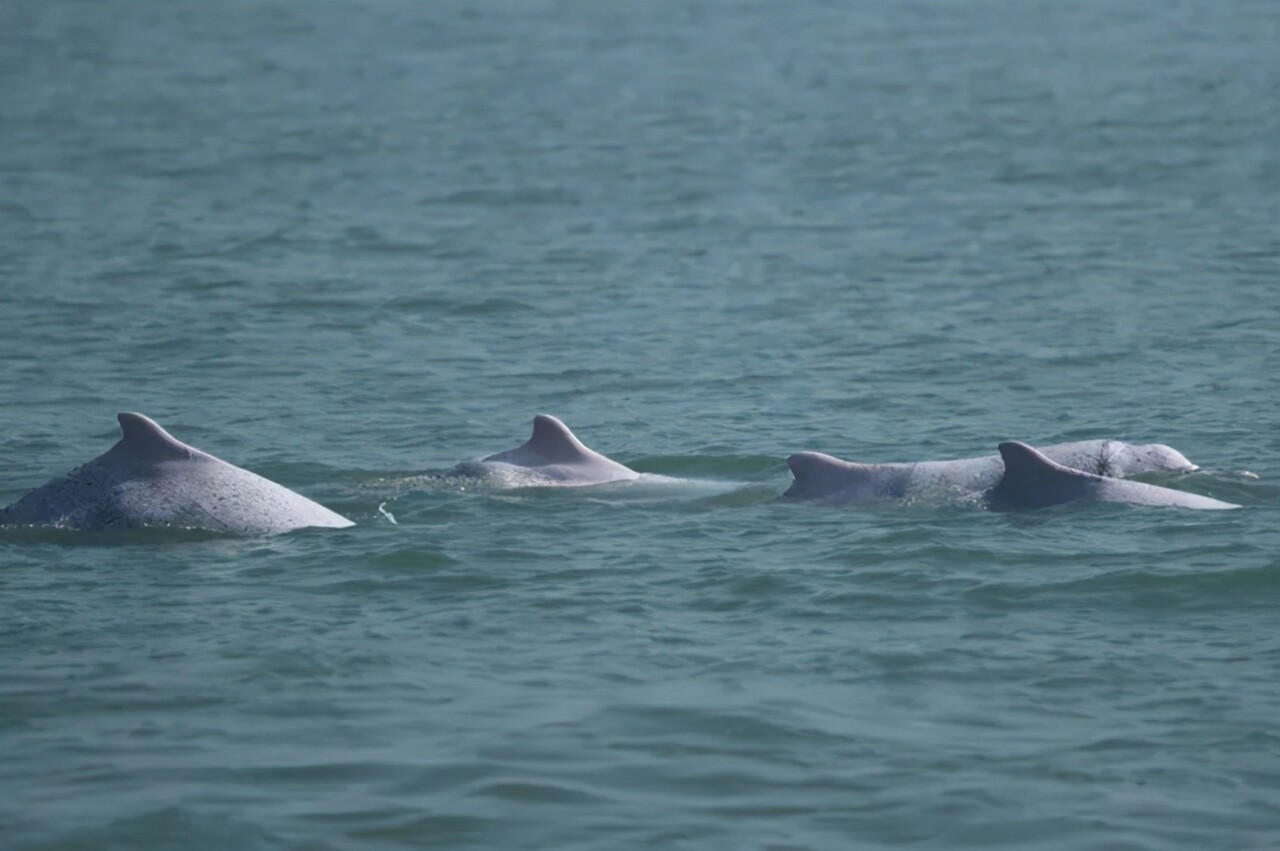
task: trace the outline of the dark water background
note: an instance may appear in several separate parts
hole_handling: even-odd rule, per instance
[[[167,531],[108,536],[24,530],[0,534],[0,847],[29,849],[744,848],[1279,848],[1280,832],[1280,4],[1267,0],[1020,2],[308,2],[0,2],[0,504],[108,448],[120,409],[147,412],[180,438],[290,486],[356,519],[358,527],[246,541]],[[808,448],[862,460],[934,459],[990,452],[1004,438],[1043,442],[1097,437],[1171,443],[1206,471],[1161,482],[1247,505],[1245,511],[1200,513],[1106,505],[1012,514],[959,505],[895,505],[832,511],[779,503],[788,453]],[[516,445],[538,411],[558,414],[590,445],[642,471],[701,481],[680,488],[502,491],[446,472],[457,462]]]

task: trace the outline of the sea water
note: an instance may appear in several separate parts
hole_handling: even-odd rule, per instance
[[[116,412],[142,411],[180,438],[347,514],[358,526],[249,540],[164,529],[114,534],[22,529],[0,533],[0,847],[30,849],[445,849],[1276,848],[1280,839],[1280,6],[1270,0],[864,2],[259,0],[0,2],[0,505],[104,451],[117,439]],[[831,509],[783,503],[789,453],[809,449],[869,462],[989,455],[1006,438],[1041,443],[1091,438],[1170,443],[1204,470],[1149,480],[1245,505],[1228,513],[1081,504],[1019,514],[936,500]],[[537,412],[558,415],[591,447],[673,486],[507,489],[456,465],[522,443]]]

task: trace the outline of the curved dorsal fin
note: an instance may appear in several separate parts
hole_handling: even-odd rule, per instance
[[[1002,478],[990,492],[993,499],[1012,506],[1033,508],[1049,506],[1079,499],[1089,495],[1091,488],[1101,477],[1058,464],[1031,446],[1017,441],[1007,441],[998,445],[1004,468]]]
[[[793,454],[788,457],[787,463],[796,481],[801,482],[817,477],[846,471],[854,465],[830,455],[817,452],[806,451]]]
[[[534,417],[532,437],[521,447],[530,450],[549,461],[564,462],[581,458],[590,451],[581,443],[565,424],[554,416],[540,414]]]
[[[795,480],[783,496],[802,499],[823,498],[842,493],[848,494],[855,491],[860,495],[873,493],[880,485],[876,466],[848,461],[818,452],[799,452],[788,457],[787,463]]]
[[[155,458],[191,458],[197,451],[179,441],[168,433],[154,421],[139,413],[122,412],[118,414],[118,419],[123,435],[119,445],[140,456]]]

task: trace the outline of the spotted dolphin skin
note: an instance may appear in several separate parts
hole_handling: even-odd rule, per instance
[[[198,529],[244,535],[279,533],[305,527],[346,527],[354,525],[350,520],[280,485],[178,441],[152,420],[136,412],[117,415],[124,436],[110,450],[62,477],[33,490],[0,513],[0,525],[44,525],[85,530],[163,526]]]
[[[483,458],[482,464],[505,465],[528,472],[532,476],[524,484],[537,485],[578,486],[638,479],[639,473],[586,447],[561,420],[549,415],[541,414],[534,418],[532,437],[519,447]]]
[[[788,463],[795,480],[784,496],[789,499],[841,503],[905,498],[918,495],[942,495],[960,493],[982,494],[996,486],[1005,471],[1000,454],[953,460],[910,463],[858,463],[815,452],[800,452],[789,457]],[[1199,469],[1176,450],[1162,444],[1137,445],[1111,440],[1091,440],[1049,445],[1040,450],[1050,459],[1067,467],[1103,476],[1124,477],[1150,472],[1185,472]]]
[[[1240,506],[1208,497],[1154,485],[1108,477],[1070,468],[1056,462],[1029,445],[1014,441],[999,444],[999,450],[1004,466],[1004,474],[989,495],[993,504],[1022,508],[1039,508],[1082,500],[1116,502],[1139,505],[1177,507],[1202,510],[1232,509]]]

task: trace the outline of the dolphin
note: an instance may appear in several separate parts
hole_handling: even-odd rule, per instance
[[[526,485],[579,486],[638,479],[641,474],[586,447],[565,424],[554,416],[540,414],[534,417],[532,435],[528,441],[516,448],[482,458],[482,464],[499,464],[521,469],[535,475]]]
[[[788,457],[788,463],[795,480],[783,496],[792,499],[842,503],[902,498],[917,494],[983,493],[998,485],[1005,470],[1000,455],[941,461],[910,463],[854,463],[817,452],[801,452]],[[1112,440],[1089,440],[1045,446],[1041,451],[1051,459],[1065,466],[1102,476],[1123,477],[1147,472],[1192,471],[1199,469],[1175,449],[1161,444],[1136,445]]]
[[[1207,510],[1233,509],[1242,507],[1208,497],[1144,483],[1123,480],[1070,468],[1056,462],[1031,446],[1017,441],[1007,441],[998,446],[1004,466],[1004,473],[999,482],[988,494],[993,504],[1024,508],[1040,508],[1083,499],[1098,501]]]
[[[135,412],[118,414],[123,436],[110,450],[72,471],[34,490],[0,512],[1,525],[48,525],[85,530],[164,526],[188,528],[247,535],[279,533],[305,527],[343,528],[354,525],[350,520],[282,486],[178,441],[151,419]]]

